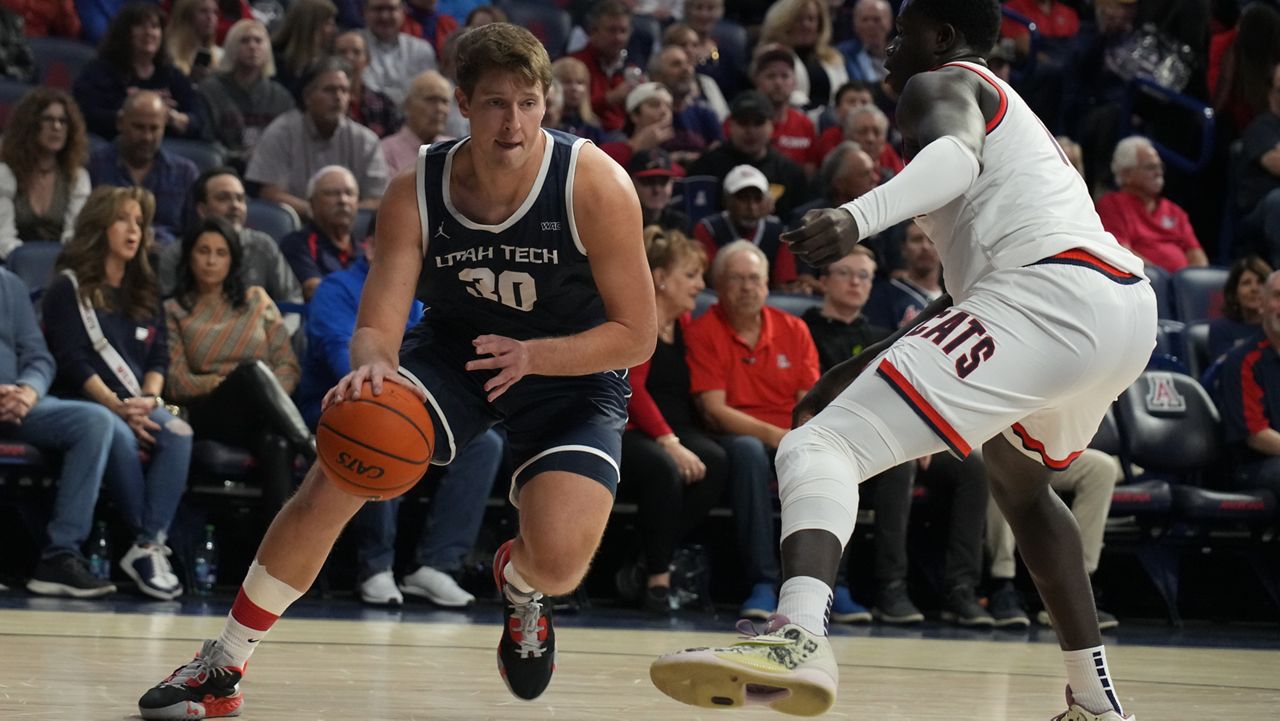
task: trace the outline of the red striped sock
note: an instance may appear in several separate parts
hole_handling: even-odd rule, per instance
[[[235,666],[242,668],[257,646],[279,617],[302,593],[270,575],[263,566],[255,560],[234,602],[223,629],[218,639],[219,644]]]

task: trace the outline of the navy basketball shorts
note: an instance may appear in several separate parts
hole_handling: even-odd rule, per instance
[[[519,490],[532,478],[547,471],[562,471],[594,479],[615,495],[620,476],[621,437],[626,424],[630,385],[625,371],[570,377],[525,376],[491,404],[483,387],[494,371],[466,371],[465,363],[476,358],[470,340],[446,339],[419,326],[410,333],[400,354],[400,373],[426,392],[427,406],[437,432],[432,464],[445,466],[475,437],[498,423],[505,429],[514,469],[510,493],[512,503],[518,506]]]

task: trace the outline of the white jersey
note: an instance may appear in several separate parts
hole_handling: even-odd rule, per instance
[[[995,270],[1025,266],[1072,249],[1080,249],[1119,270],[1142,276],[1143,261],[1122,246],[1102,226],[1084,182],[1054,138],[1020,96],[985,67],[967,62],[952,62],[942,67],[960,67],[978,74],[999,93],[1000,108],[988,124],[981,171],[971,189],[938,210],[917,218],[917,222],[936,245],[946,274],[947,289],[957,302],[964,300],[977,282]]]

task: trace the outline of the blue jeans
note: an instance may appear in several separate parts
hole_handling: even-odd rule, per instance
[[[737,544],[742,556],[746,581],[752,585],[759,583],[777,583],[781,576],[778,554],[779,538],[773,521],[773,499],[776,495],[771,487],[775,478],[773,458],[774,452],[753,436],[739,435],[727,435],[716,438],[728,455],[730,467],[729,480],[730,505],[734,516]]]
[[[476,437],[461,449],[440,480],[428,510],[423,529],[417,541],[416,564],[447,572],[460,570],[463,559],[473,546],[483,519],[484,511],[503,456],[504,438],[491,428]],[[360,578],[365,579],[380,572],[389,570],[393,567],[398,512],[401,498],[385,502],[367,503],[356,515],[351,524],[356,535]]]
[[[0,435],[28,443],[44,450],[62,452],[62,468],[57,482],[55,500],[47,531],[47,544],[42,553],[42,559],[65,553],[80,554],[82,545],[90,532],[97,500],[111,446],[113,414],[105,407],[95,403],[45,396],[39,400],[19,425],[0,425]]]
[[[150,414],[150,419],[160,425],[160,429],[149,433],[156,439],[155,445],[146,449],[151,458],[146,468],[139,456],[140,444],[134,433],[122,418],[112,414],[112,442],[107,467],[106,479],[108,488],[136,535],[135,543],[163,542],[187,484],[193,441],[191,426],[159,407]]]

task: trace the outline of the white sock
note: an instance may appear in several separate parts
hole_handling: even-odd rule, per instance
[[[503,574],[508,586],[518,592],[523,596],[530,597],[536,594],[535,589],[524,579],[515,566],[514,559],[509,559],[503,570]]]
[[[800,576],[786,579],[781,586],[777,613],[788,618],[791,623],[798,625],[815,635],[823,636],[827,635],[827,623],[829,618],[833,593],[832,588],[817,578],[806,576]]]
[[[1098,646],[1092,648],[1063,652],[1071,692],[1076,704],[1093,713],[1101,713],[1113,709],[1120,717],[1124,714],[1111,680],[1106,660],[1105,646]]]
[[[242,669],[256,647],[279,617],[294,602],[303,595],[303,591],[297,590],[273,576],[255,559],[252,563],[225,623],[224,628],[217,640],[219,645],[233,665]]]
[[[265,631],[251,628],[237,621],[234,616],[228,615],[224,627],[217,640],[218,645],[228,658],[232,665],[243,669],[258,644],[265,635]]]

